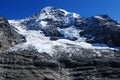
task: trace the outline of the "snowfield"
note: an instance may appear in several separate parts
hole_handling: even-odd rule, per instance
[[[83,41],[77,40],[78,41],[73,41],[66,39],[60,39],[55,41],[51,41],[50,38],[45,36],[42,31],[38,30],[40,31],[32,30],[27,30],[24,28],[26,27],[18,23],[21,21],[19,21],[9,20],[9,23],[14,26],[15,26],[17,32],[24,36],[25,36],[26,40],[26,42],[24,43],[19,44],[14,47],[13,46],[10,50],[25,49],[29,48],[29,46],[32,46],[36,48],[34,49],[37,49],[39,53],[44,52],[49,53],[50,55],[54,54],[55,49],[53,48],[56,46],[63,47],[61,48],[67,50],[67,47],[72,46],[70,45],[84,48],[91,49],[113,49],[115,48],[111,48],[104,44],[93,44],[87,43],[82,40]],[[73,37],[73,35],[78,36],[79,36],[77,32],[80,32],[75,30],[72,28],[71,26],[71,28],[63,29],[64,30],[60,32],[63,32],[65,35],[65,37]]]
[[[44,52],[45,52],[51,55],[54,54],[56,45],[57,47],[61,47],[61,49],[63,49],[67,51],[72,51],[67,49],[69,48],[67,47],[76,47],[76,46],[81,48],[92,49],[110,49],[115,50],[113,49],[117,50],[115,48],[111,48],[109,47],[105,44],[98,44],[100,43],[92,44],[88,43],[84,41],[85,39],[81,37],[78,36],[80,36],[79,32],[81,31],[74,26],[69,27],[65,28],[58,28],[58,31],[62,34],[63,34],[65,38],[73,39],[71,38],[76,37],[79,39],[75,41],[73,41],[66,39],[59,39],[55,41],[50,40],[50,37],[46,37],[41,30],[27,30],[26,26],[22,25],[21,22],[25,20],[23,19],[21,20],[9,20],[9,23],[13,26],[14,26],[16,31],[20,34],[24,36],[25,36],[26,40],[26,42],[24,43],[19,44],[14,47],[10,48],[9,50],[25,49],[29,48],[31,46],[38,50],[37,51],[41,53]],[[41,14],[37,21],[40,21],[38,20],[43,19],[47,17],[47,18],[51,18],[51,17],[55,19],[56,20],[55,18],[49,14],[49,13],[49,10],[47,14],[48,14],[50,15],[46,16],[44,15],[46,14]],[[75,18],[80,17],[78,14],[74,13],[72,15],[73,17],[72,18],[68,19],[67,23],[69,23],[68,21],[72,22],[71,21]],[[40,23],[42,28],[46,27],[47,23],[48,22],[42,21]],[[65,15],[66,16],[67,16],[72,13],[70,13],[62,9],[59,10],[64,11]],[[98,16],[95,16],[95,18],[104,19]],[[98,51],[97,53],[100,55]],[[71,17],[71,15],[69,16]]]

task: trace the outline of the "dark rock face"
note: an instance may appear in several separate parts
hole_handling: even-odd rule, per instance
[[[14,27],[10,26],[10,25],[7,20],[8,19],[6,19],[2,17],[0,17],[0,52],[5,50],[11,47],[16,45],[17,44],[22,42],[25,41],[25,38],[21,35],[17,33],[14,29]]]
[[[66,53],[61,54],[61,57],[57,55],[55,55],[52,57],[45,53],[39,53],[35,50],[33,49],[29,49],[31,50],[20,50],[11,52],[1,53],[0,56],[0,80],[119,80],[120,78],[120,52],[118,51],[110,51],[110,52],[103,51],[102,56],[98,57],[99,56],[95,56],[87,57],[87,56],[81,57],[81,55],[80,55],[77,57],[76,58],[74,53],[73,56],[69,57],[66,57],[65,55]],[[87,53],[89,52],[88,56],[92,54],[94,53],[89,51],[91,51],[92,50],[87,51],[86,49]],[[108,55],[110,54],[110,53],[111,52],[113,53],[111,54],[115,56]],[[82,54],[81,52],[77,54]]]
[[[87,38],[86,41],[92,43],[104,43],[109,45],[110,46],[120,46],[120,27],[116,26],[118,25],[118,23],[110,18],[106,15],[99,15],[99,17],[103,18],[101,19],[93,17],[87,18],[82,21],[80,25],[79,25],[82,30],[81,34],[80,32],[81,36],[83,36]]]
[[[85,59],[79,60],[71,59],[73,60],[69,59],[63,60],[63,59],[59,61],[64,64],[65,64],[65,68],[69,70],[70,77],[71,76],[74,78],[71,80],[118,80],[120,79],[119,75],[120,77],[120,73],[119,69],[120,70],[119,66],[115,67],[117,66],[113,66],[115,65],[113,64],[118,65],[120,64],[120,62],[118,62],[118,58],[116,61],[116,59],[112,59],[114,60],[112,61],[108,59]]]

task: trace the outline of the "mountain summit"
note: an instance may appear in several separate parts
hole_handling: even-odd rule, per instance
[[[92,43],[98,43],[107,44],[109,46],[120,46],[120,30],[119,23],[118,23],[110,18],[109,16],[105,15],[100,15],[94,16],[87,18],[81,17],[79,14],[65,11],[65,10],[54,7],[49,6],[44,8],[41,11],[28,18],[17,21],[10,21],[10,22],[13,26],[18,25],[22,25],[27,30],[41,30],[45,36],[50,37],[51,40],[65,39],[72,40],[78,40],[82,39],[82,41],[84,40],[85,42]],[[15,23],[17,22],[18,24]]]

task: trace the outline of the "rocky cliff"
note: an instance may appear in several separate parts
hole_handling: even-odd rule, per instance
[[[1,52],[11,47],[16,45],[17,44],[25,41],[25,38],[21,35],[16,32],[13,26],[12,26],[8,23],[7,19],[3,18],[4,17],[0,17],[0,52]]]
[[[62,55],[58,57],[59,54],[52,57],[45,53],[39,53],[34,49],[30,49],[29,47],[29,50],[20,50],[12,52],[8,52],[0,54],[0,80],[119,80],[120,78],[120,52],[116,51],[108,51],[110,52],[103,51],[101,56],[94,55],[94,52],[90,50],[85,50],[82,54],[82,52],[76,54],[80,54],[81,55],[77,56],[74,54],[70,57],[67,56],[66,53],[62,53]],[[88,55],[83,55],[86,53]],[[83,50],[82,48],[81,50]]]

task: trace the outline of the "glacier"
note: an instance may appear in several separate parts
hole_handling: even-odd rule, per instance
[[[24,43],[22,43],[10,48],[9,50],[11,50],[26,49],[30,47],[28,46],[33,46],[38,52],[42,53],[44,52],[49,54],[52,55],[55,53],[55,48],[56,46],[61,47],[62,47],[61,50],[64,49],[64,50],[70,52],[68,51],[72,51],[67,49],[70,47],[71,47],[71,45],[76,47],[76,46],[81,48],[92,49],[107,49],[116,50],[116,48],[114,48],[110,47],[105,44],[101,44],[97,43],[98,44],[92,44],[85,42],[85,38],[84,38],[79,34],[81,30],[76,28],[77,27],[71,24],[75,21],[76,18],[81,18],[79,17],[81,16],[76,13],[68,12],[62,9],[57,10],[59,11],[59,10],[63,12],[64,12],[65,20],[65,26],[61,27],[63,28],[57,27],[57,29],[60,33],[60,34],[64,35],[65,38],[63,39],[54,40],[50,40],[50,37],[49,36],[45,36],[44,32],[41,29],[46,28],[48,26],[48,22],[44,21],[47,18],[48,19],[52,18],[54,22],[55,21],[59,21],[63,19],[58,19],[62,17],[58,17],[56,18],[54,14],[56,13],[50,13],[52,12],[51,7],[46,7],[46,8],[41,11],[47,10],[45,11],[48,13],[44,14],[46,13],[42,13],[36,16],[38,17],[35,17],[34,15],[33,20],[35,19],[36,23],[34,24],[33,22],[33,27],[34,25],[36,26],[40,26],[40,28],[42,28],[37,30],[35,29],[31,30],[27,29],[27,26],[30,26],[29,25],[25,26],[27,25],[22,24],[22,23],[26,21],[26,20],[29,21],[29,19],[32,19],[32,17],[24,19],[18,20],[9,20],[9,23],[13,26],[14,26],[16,31],[20,34],[24,36],[25,36],[26,40],[26,42]],[[75,37],[79,38],[78,39],[74,41],[70,40],[68,40],[73,38]],[[98,16],[95,16],[95,18],[98,18],[103,20],[104,19]],[[67,26],[69,25],[70,27],[65,27],[67,24]],[[96,53],[100,55],[99,52],[96,52]],[[73,49],[72,49],[73,51],[75,50]],[[36,24],[37,23],[39,24]]]

